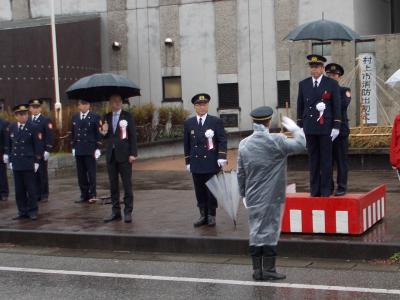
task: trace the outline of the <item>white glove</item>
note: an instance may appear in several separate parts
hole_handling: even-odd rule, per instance
[[[227,164],[227,160],[225,159],[218,159],[217,162],[219,167],[222,167],[226,165]]]
[[[292,119],[291,119],[285,116],[283,116],[282,119],[282,124],[287,130],[291,132],[295,132],[301,129],[300,128]]]
[[[72,154],[75,158],[75,149],[72,149]]]
[[[49,152],[45,151],[43,155],[44,160],[47,161],[48,161],[50,154]]]
[[[39,167],[39,164],[38,163],[34,163],[34,172],[36,173]]]
[[[11,171],[13,168],[12,167],[12,163],[9,163],[9,167]]]
[[[187,164],[186,167],[186,169],[189,173],[190,171],[190,164]]]
[[[337,129],[333,128],[331,132],[331,135],[330,135],[332,139],[333,142],[338,136],[339,134],[339,129]]]
[[[10,163],[9,162],[9,156],[6,154],[4,154],[3,157],[3,162],[6,164]]]
[[[101,153],[99,149],[96,149],[94,153],[94,156],[97,161],[98,159],[99,157],[100,159]]]

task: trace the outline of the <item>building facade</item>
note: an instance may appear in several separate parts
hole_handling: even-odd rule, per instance
[[[126,75],[141,87],[142,96],[131,100],[135,104],[153,103],[157,106],[166,105],[181,105],[192,111],[190,100],[193,95],[200,92],[211,94],[210,113],[222,116],[230,130],[247,130],[251,128],[250,110],[261,105],[268,105],[278,109],[273,124],[278,124],[278,114],[289,114],[294,117],[297,93],[297,83],[308,75],[304,57],[309,53],[320,51],[320,45],[310,42],[289,42],[283,38],[299,24],[320,19],[323,12],[326,19],[342,22],[361,34],[365,40],[364,44],[352,42],[348,43],[336,42],[324,46],[330,60],[343,64],[346,70],[352,70],[356,63],[357,54],[366,52],[375,54],[377,76],[387,79],[389,73],[400,68],[400,57],[396,54],[400,37],[395,33],[400,31],[399,16],[400,6],[395,0],[180,0],[55,0],[57,15],[99,14],[101,21],[101,64],[103,72],[115,72]],[[0,0],[0,20],[8,21],[49,17],[49,0]],[[360,112],[354,100],[350,110],[351,125],[356,125]],[[355,79],[351,84],[357,98],[359,88]],[[390,108],[390,101],[381,104]],[[121,47],[112,46],[117,41]],[[382,122],[378,115],[378,123]]]

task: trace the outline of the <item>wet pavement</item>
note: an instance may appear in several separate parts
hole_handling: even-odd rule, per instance
[[[7,202],[0,202],[0,229],[72,232],[80,233],[124,234],[162,236],[211,237],[234,239],[248,239],[247,213],[242,204],[239,209],[237,227],[235,228],[224,211],[217,209],[217,224],[215,228],[202,227],[197,229],[193,228],[192,223],[198,216],[198,212],[195,206],[195,198],[190,174],[185,171],[183,157],[171,157],[169,158],[148,160],[135,162],[133,180],[135,198],[134,203],[133,223],[127,224],[120,222],[107,224],[103,223],[103,218],[111,212],[111,205],[99,202],[94,204],[77,204],[73,202],[79,198],[76,173],[72,170],[63,172],[63,174],[50,178],[50,198],[48,203],[40,203],[39,219],[35,221],[25,220],[11,220],[16,213],[15,199],[12,192]],[[400,226],[398,219],[400,212],[400,184],[394,172],[386,170],[376,170],[372,171],[350,171],[349,180],[350,192],[366,192],[383,183],[387,185],[387,214],[384,220],[376,225],[362,236],[325,235],[282,234],[281,240],[292,241],[343,241],[379,244],[383,243],[400,245]],[[298,192],[308,191],[308,172],[294,171],[288,174],[288,183],[296,182]],[[103,166],[98,169],[98,196],[109,196],[107,173]],[[235,167],[235,152],[231,151],[229,155],[229,168]],[[11,181],[10,186],[13,192],[13,186]]]

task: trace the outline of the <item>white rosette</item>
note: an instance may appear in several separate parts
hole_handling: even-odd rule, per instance
[[[122,139],[126,139],[127,137],[127,130],[128,122],[125,120],[120,120],[119,124],[120,128],[120,138]]]
[[[206,138],[208,139],[207,142],[207,146],[208,150],[214,149],[213,139],[214,135],[214,131],[212,129],[208,129],[205,133]]]
[[[320,102],[316,104],[316,109],[318,110],[319,114],[319,118],[316,120],[323,124],[323,117],[324,111],[326,108],[326,104],[324,102]]]

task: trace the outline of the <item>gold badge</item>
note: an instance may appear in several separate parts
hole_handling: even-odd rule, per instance
[[[311,59],[311,62],[318,62],[318,58],[315,56],[314,55]]]
[[[200,95],[202,96],[199,96],[199,100],[204,101],[205,99],[204,95]]]

